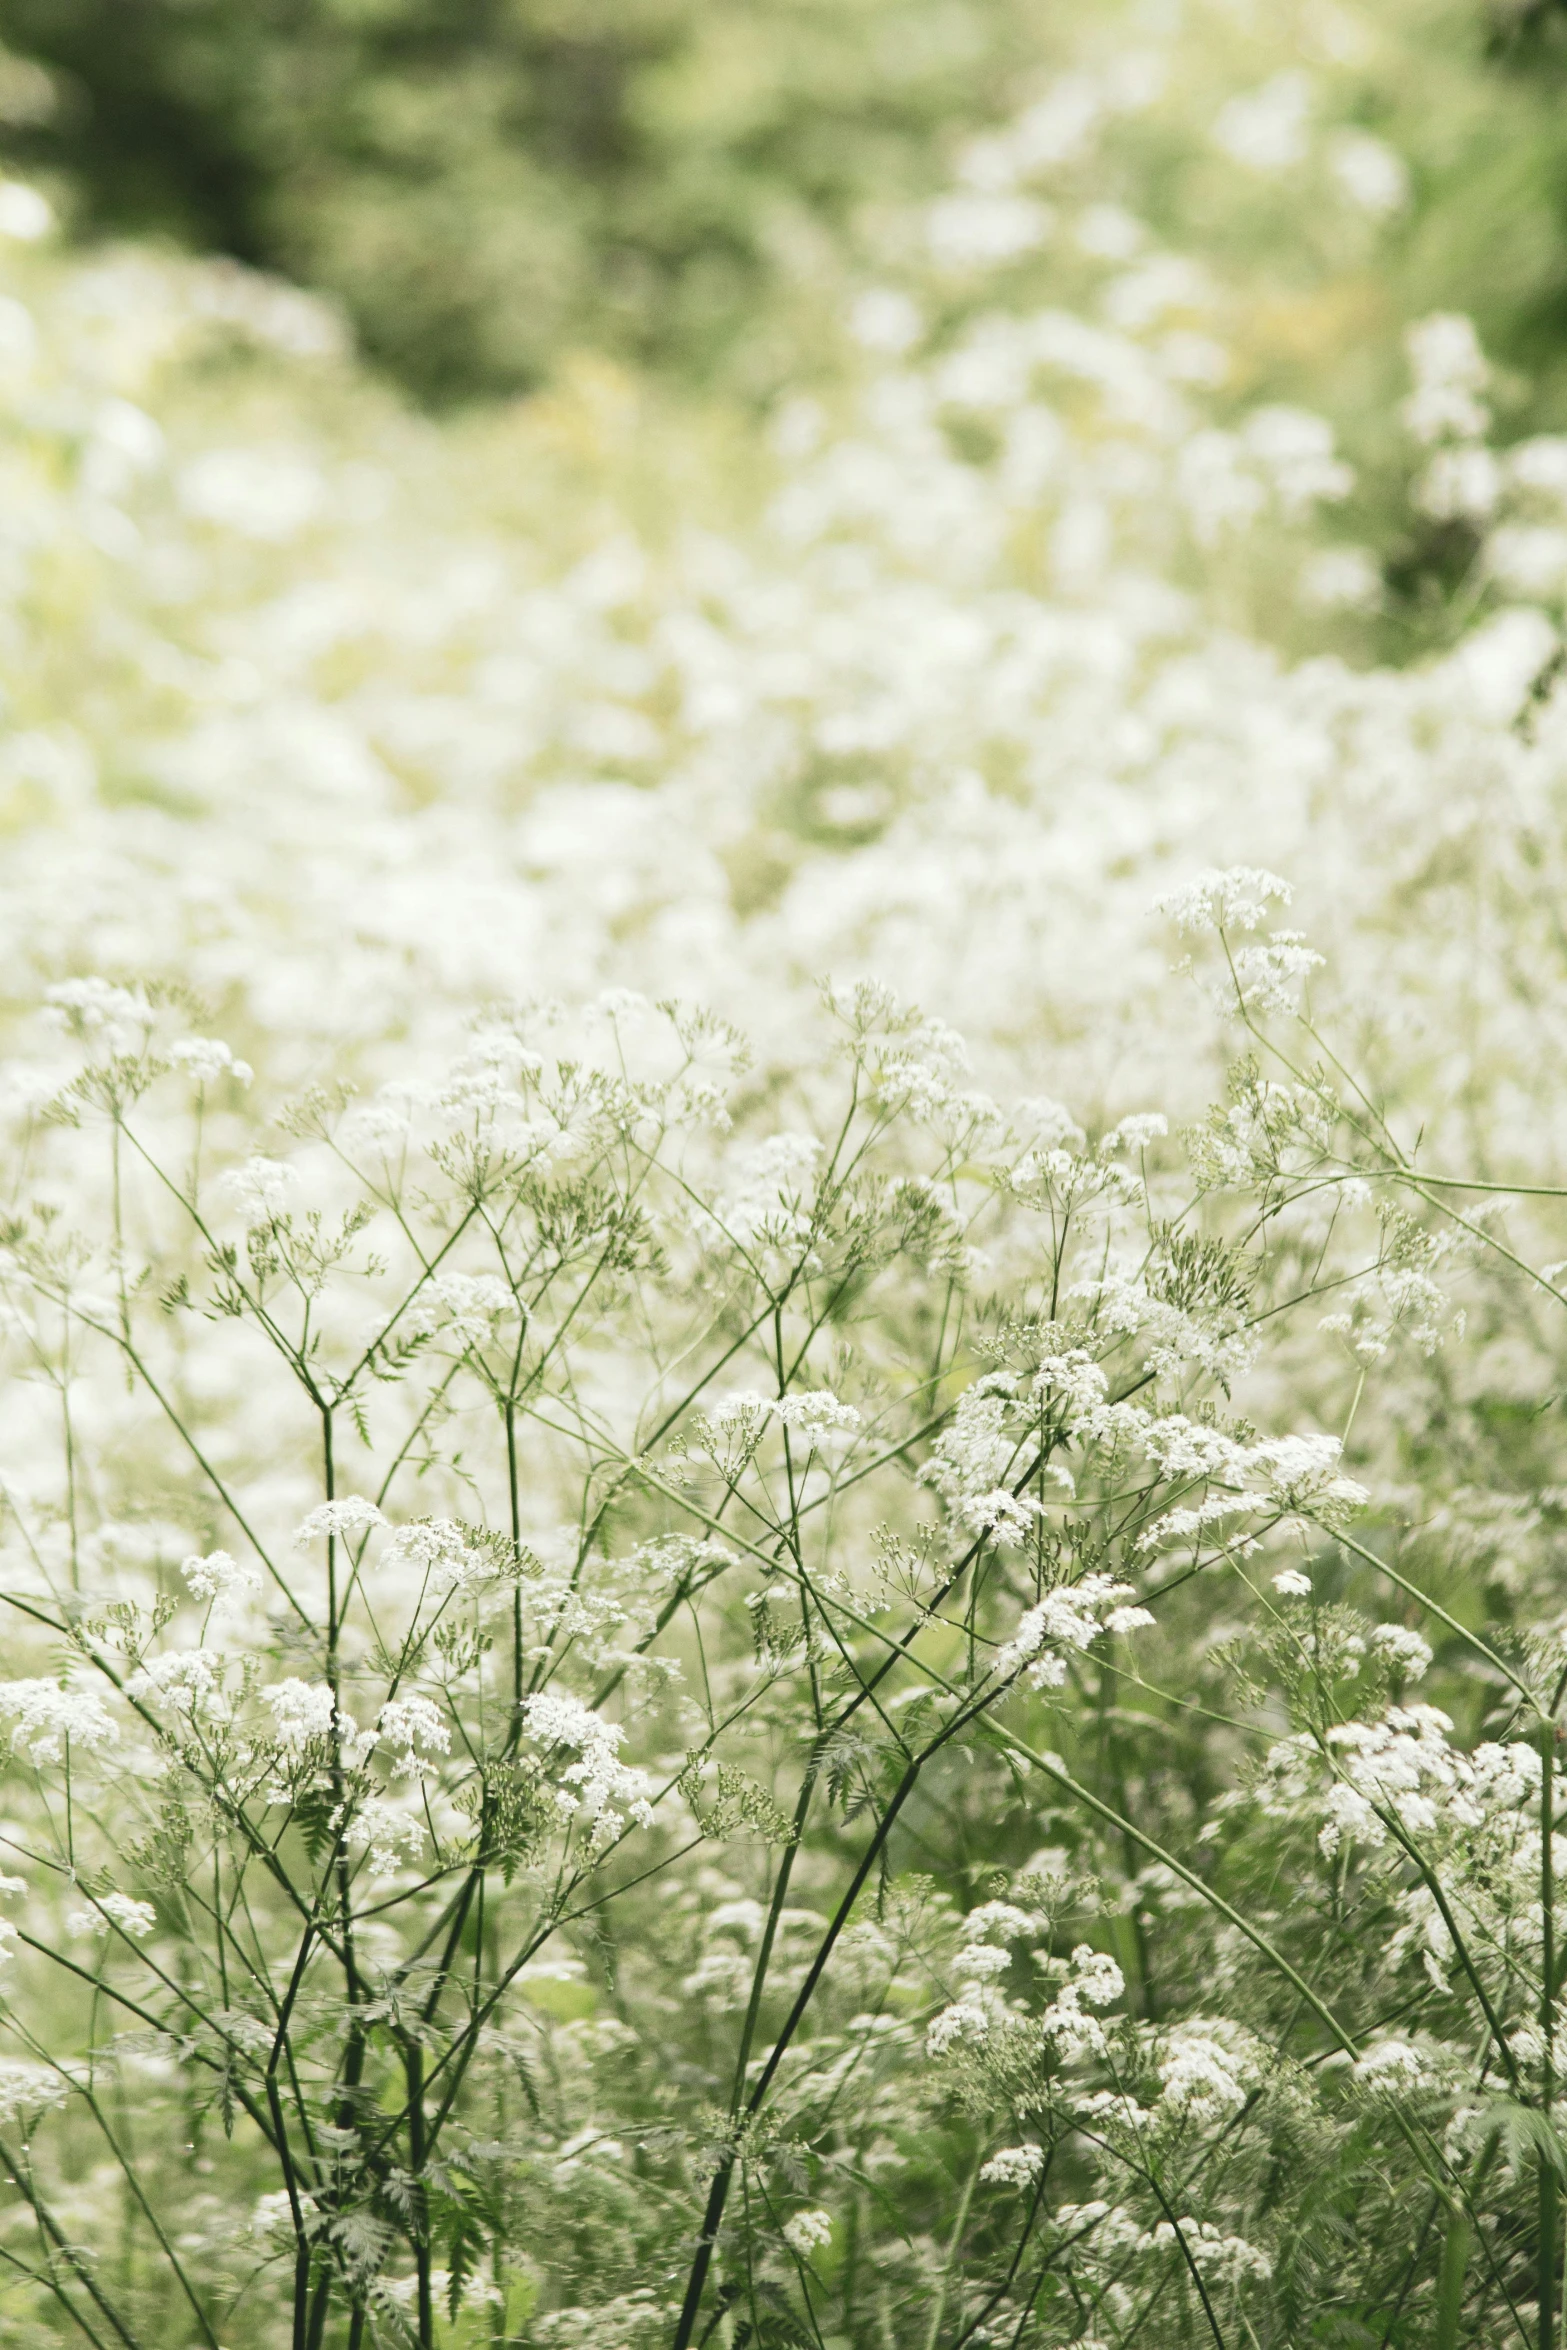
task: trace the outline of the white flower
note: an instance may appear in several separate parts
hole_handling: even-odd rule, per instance
[[[798,2213],[785,2222],[781,2231],[785,2240],[794,2251],[803,2258],[809,2256],[812,2251],[830,2241],[832,2230],[831,2216],[824,2210],[818,2209]]]
[[[1375,2044],[1364,2052],[1354,2065],[1355,2077],[1367,2086],[1392,2089],[1419,2082],[1427,2076],[1426,2062],[1417,2049],[1402,2039],[1390,2038]]]
[[[1309,1576],[1297,1569],[1285,1568],[1272,1578],[1274,1590],[1285,1597],[1305,1597],[1311,1594],[1312,1586]]]
[[[257,1154],[237,1168],[227,1171],[220,1180],[219,1191],[235,1206],[249,1229],[271,1224],[285,1213],[299,1182],[297,1171],[291,1165]]]
[[[74,1751],[100,1752],[117,1741],[118,1728],[97,1697],[89,1692],[65,1690],[50,1680],[39,1678],[0,1683],[0,1717],[11,1719],[13,1744],[21,1746],[35,1764],[59,1762],[68,1741]]]
[[[387,1522],[377,1506],[362,1496],[349,1496],[317,1506],[296,1528],[292,1538],[295,1547],[304,1548],[317,1539],[343,1538],[378,1527],[385,1526]]]
[[[1266,919],[1268,900],[1276,899],[1287,905],[1293,895],[1287,883],[1260,868],[1210,869],[1180,889],[1163,895],[1154,902],[1154,910],[1171,916],[1182,931],[1197,932],[1229,929],[1254,930]]]
[[[1154,1620],[1146,1609],[1116,1607],[1102,1622],[1100,1612],[1113,1602],[1131,1598],[1133,1587],[1101,1574],[1090,1574],[1074,1585],[1056,1588],[1024,1614],[1012,1639],[1001,1648],[994,1662],[997,1674],[1013,1673],[1043,1648],[1047,1642],[1086,1651],[1106,1628],[1130,1631]]]
[[[51,2068],[10,2058],[0,2058],[0,2123],[8,2124],[23,2116],[37,2116],[64,2103],[72,2091],[69,2079]]]
[[[1035,2144],[1025,2144],[1000,2150],[983,2164],[979,2173],[980,2182],[1020,2187],[1028,2187],[1039,2177],[1044,2165],[1044,2150]]]
[[[525,1700],[520,1711],[527,1733],[542,1747],[562,1746],[577,1752],[582,1758],[562,1772],[558,1801],[566,1818],[580,1807],[588,1822],[590,1843],[598,1847],[612,1842],[623,1830],[627,1815],[643,1827],[652,1826],[651,1784],[643,1771],[620,1764],[617,1753],[626,1733],[620,1725],[608,1723],[574,1697],[547,1690]]]
[[[48,235],[53,227],[55,218],[52,207],[41,193],[24,182],[9,180],[0,183],[0,235],[19,242],[36,242]]]
[[[272,1709],[277,1737],[285,1748],[299,1750],[310,1740],[327,1737],[332,1733],[335,1716],[333,1692],[327,1683],[308,1684],[298,1677],[290,1677],[279,1684],[263,1692],[264,1702]]]
[[[981,1943],[961,1950],[953,1962],[953,1972],[961,1979],[965,1978],[976,1981],[993,1980],[1006,1972],[1011,1963],[1010,1954],[1004,1947]]]
[[[1427,446],[1446,440],[1473,441],[1483,434],[1489,422],[1489,411],[1476,395],[1485,387],[1490,373],[1471,320],[1459,314],[1436,314],[1409,328],[1404,342],[1417,388],[1401,407],[1401,417],[1412,436]]]
[[[1396,1624],[1383,1624],[1375,1627],[1370,1636],[1372,1646],[1406,1679],[1417,1680],[1425,1674],[1433,1659],[1433,1650],[1418,1632]]]
[[[1220,2121],[1245,2104],[1246,2094],[1237,2060],[1223,2043],[1196,2024],[1173,2031],[1159,2065],[1163,2103],[1175,2111],[1199,2121]]]
[[[428,1768],[427,1757],[450,1752],[450,1729],[434,1703],[415,1693],[384,1704],[377,1718],[378,1734],[390,1744],[403,1750],[394,1768],[401,1776],[422,1777]]]
[[[1124,1994],[1125,1982],[1122,1970],[1110,1956],[1087,1945],[1080,1945],[1073,1949],[1072,1961],[1080,1994],[1091,2006],[1102,2007],[1111,2005]]]
[[[1499,462],[1488,448],[1477,445],[1439,448],[1414,487],[1413,498],[1418,509],[1438,521],[1462,519],[1484,522],[1494,512],[1501,494],[1502,481]]]
[[[170,1058],[199,1088],[215,1083],[226,1076],[242,1085],[250,1083],[254,1074],[250,1065],[235,1058],[229,1046],[220,1040],[201,1038],[189,1038],[176,1042],[170,1049]]]
[[[1379,217],[1399,211],[1408,199],[1410,177],[1401,156],[1384,142],[1363,132],[1344,132],[1335,137],[1329,148],[1329,170],[1347,197],[1366,212]]]
[[[797,1431],[814,1442],[825,1434],[852,1431],[860,1426],[860,1415],[855,1408],[839,1401],[828,1389],[792,1393],[779,1399],[772,1407],[777,1418],[792,1431]]]
[[[938,265],[953,269],[1003,264],[1039,247],[1049,236],[1054,220],[1050,206],[1020,193],[965,191],[938,197],[926,210],[926,231],[930,250]]]
[[[939,2055],[961,2040],[987,2037],[994,2021],[994,1995],[977,1985],[935,2017],[927,2028],[925,2044],[928,2054]]]
[[[174,1712],[194,1717],[210,1714],[220,1705],[222,1660],[207,1649],[172,1651],[147,1661],[125,1684],[127,1696],[165,1703]]]
[[[1162,1113],[1138,1113],[1123,1118],[1104,1137],[1099,1147],[1103,1156],[1123,1149],[1141,1153],[1155,1140],[1168,1135],[1168,1121]]]
[[[1309,78],[1299,71],[1285,71],[1251,93],[1228,100],[1213,123],[1213,141],[1237,161],[1257,171],[1275,172],[1299,163],[1306,155],[1312,94]]]
[[[117,1892],[109,1892],[100,1898],[95,1908],[85,1908],[69,1913],[66,1923],[75,1931],[105,1934],[111,1923],[118,1926],[130,1938],[141,1939],[151,1932],[156,1922],[156,1913],[152,1905]]]
[[[285,2190],[268,2192],[260,2197],[253,2208],[250,2221],[251,2234],[259,2239],[270,2240],[281,2234],[292,2236],[293,2220],[290,2196]]]
[[[413,1861],[423,1848],[427,1831],[421,1818],[402,1805],[379,1796],[366,1799],[349,1820],[345,1839],[352,1849],[368,1848],[371,1873],[377,1876],[393,1875],[404,1860]]]
[[[382,1556],[385,1567],[404,1560],[429,1577],[431,1586],[437,1593],[468,1588],[488,1573],[488,1561],[471,1546],[460,1524],[446,1519],[415,1520],[397,1529]]]
[[[213,1602],[232,1600],[244,1593],[259,1590],[263,1579],[255,1569],[238,1564],[228,1552],[219,1550],[205,1556],[191,1555],[182,1562],[180,1572],[192,1594],[198,1600]]]

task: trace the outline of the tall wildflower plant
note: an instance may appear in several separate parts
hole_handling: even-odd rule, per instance
[[[1297,1009],[1311,955],[1268,921],[1269,876],[1234,872],[1199,882],[1173,910],[1210,940],[1208,977],[1251,1033],[1226,1103],[1180,1139],[1152,1112],[1090,1137],[1051,1101],[998,1105],[969,1087],[960,1040],[872,986],[833,992],[793,1067],[756,1075],[732,1030],[680,1006],[490,1007],[442,1076],[249,1113],[246,1069],[169,997],[89,980],[54,991],[73,1057],[16,1132],[3,1263],[8,1382],[6,1766],[0,2249],[9,2340],[230,2345],[1054,2344],[1558,2341],[1561,2262],[1557,1738],[1567,1647],[1554,1621],[1489,1624],[1426,1591],[1342,1458],[1366,1389],[1454,1335],[1457,1286],[1513,1282],[1555,1302],[1459,1170],[1424,1171]],[[1280,1417],[1326,1327],[1336,1420]]]

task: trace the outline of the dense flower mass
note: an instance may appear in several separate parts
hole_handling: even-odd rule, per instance
[[[1235,2345],[1555,2343],[1561,2286],[1563,1540],[1562,892],[1567,881],[1567,449],[1448,295],[1341,329],[1427,191],[1366,98],[1387,58],[1374,9],[1217,19],[1195,3],[1076,50],[820,272],[820,353],[734,444],[587,366],[516,412],[434,426],[394,407],[311,300],[231,266],[63,247],[38,189],[0,182],[0,399],[10,494],[0,535],[0,1129],[0,1583],[9,1640],[0,1674],[0,2338],[366,2350]],[[1265,314],[1227,220],[1326,218],[1345,264],[1299,246],[1302,317]],[[1371,420],[1297,353],[1360,334]]]

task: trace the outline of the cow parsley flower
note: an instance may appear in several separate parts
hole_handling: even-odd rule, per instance
[[[781,2231],[785,2240],[793,2250],[803,2258],[830,2241],[832,2230],[831,2215],[824,2210],[817,2209],[799,2212],[785,2222]]]
[[[285,1214],[298,1185],[298,1172],[292,1165],[256,1154],[241,1166],[226,1172],[218,1184],[222,1195],[238,1210],[245,1225],[253,1229],[272,1224]]]
[[[558,1802],[566,1818],[581,1808],[589,1824],[589,1840],[595,1847],[612,1842],[623,1830],[628,1816],[642,1827],[652,1826],[651,1785],[644,1771],[621,1764],[617,1755],[626,1733],[569,1695],[547,1690],[525,1700],[520,1712],[527,1732],[542,1748],[560,1746],[577,1752],[581,1759],[562,1771]]]
[[[448,1724],[432,1701],[415,1693],[383,1704],[376,1721],[379,1734],[390,1745],[402,1750],[394,1767],[396,1774],[421,1779],[429,1772],[431,1757],[450,1752],[451,1736]]]
[[[36,1678],[0,1683],[0,1717],[12,1721],[12,1744],[21,1747],[36,1765],[60,1762],[67,1743],[77,1752],[101,1752],[116,1742],[120,1732],[98,1698],[89,1692],[64,1689],[51,1680]]]
[[[253,1071],[249,1064],[235,1058],[229,1046],[220,1040],[203,1038],[188,1038],[175,1042],[170,1048],[170,1059],[196,1086],[204,1088],[226,1077],[241,1085],[247,1085],[252,1081]]]
[[[1031,2186],[1042,2172],[1044,2164],[1044,2150],[1034,2143],[1001,2149],[983,2164],[979,2173],[980,2182],[1021,2188]]]
[[[1406,1679],[1417,1680],[1423,1677],[1433,1660],[1433,1649],[1419,1633],[1409,1628],[1393,1624],[1380,1624],[1372,1630],[1370,1637],[1372,1648],[1379,1653]]]
[[[318,1506],[296,1527],[292,1539],[295,1547],[304,1548],[317,1539],[343,1538],[386,1525],[387,1521],[378,1507],[363,1496],[347,1496]]]
[[[785,1395],[772,1406],[773,1412],[783,1425],[815,1442],[825,1435],[851,1432],[860,1426],[860,1414],[853,1406],[843,1403],[829,1390],[822,1389]]]
[[[209,1602],[229,1601],[261,1588],[262,1578],[253,1567],[239,1565],[228,1552],[219,1550],[205,1556],[191,1555],[182,1562],[180,1572],[195,1599]]]

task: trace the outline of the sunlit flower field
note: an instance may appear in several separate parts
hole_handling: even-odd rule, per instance
[[[996,4],[996,56],[832,208],[772,213],[705,375],[592,309],[592,236],[544,359],[439,404],[337,244],[297,281],[99,218],[53,165],[0,178],[0,1349],[0,2343],[22,2350],[697,2350],[1559,2350],[1567,2285],[1562,1720],[1567,1698],[1567,344],[1567,107],[1546,10],[1150,0],[1032,29]],[[0,127],[35,85],[8,59]]]

